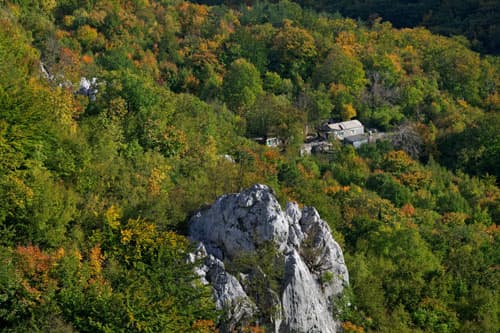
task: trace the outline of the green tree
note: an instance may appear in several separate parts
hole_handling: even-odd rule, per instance
[[[497,166],[500,159],[500,135],[497,130],[500,125],[500,116],[497,114],[487,114],[462,132],[454,134],[452,133],[439,139],[438,142],[439,149],[442,154],[441,160],[448,166],[461,169],[473,175],[488,174],[495,176],[497,180],[500,179],[500,172]]]
[[[306,77],[310,72],[313,61],[317,54],[317,52],[314,38],[308,31],[302,28],[294,26],[290,20],[284,20],[282,28],[278,31],[273,40],[273,57],[270,66],[284,77],[291,78],[298,76]]]
[[[230,66],[224,78],[223,85],[223,91],[224,99],[230,109],[240,112],[254,104],[257,98],[262,92],[262,82],[259,72],[253,64],[242,58],[234,61]]]
[[[318,65],[313,74],[313,78],[316,85],[323,84],[328,87],[333,83],[337,85],[342,85],[346,86],[349,93],[354,97],[359,95],[367,82],[363,65],[354,55],[347,54],[341,47],[335,46],[330,51],[325,60]]]

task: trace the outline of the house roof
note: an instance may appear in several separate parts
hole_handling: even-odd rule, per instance
[[[328,124],[328,127],[332,130],[348,130],[350,129],[363,127],[362,123],[360,121],[356,120],[348,120],[350,121],[346,121],[337,123]]]

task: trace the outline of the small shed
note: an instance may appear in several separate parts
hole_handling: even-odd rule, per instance
[[[322,138],[327,140],[331,138],[342,140],[345,138],[362,134],[364,133],[364,127],[362,123],[358,120],[350,120],[348,121],[333,123],[329,122],[325,123],[320,127],[318,131],[318,135]]]

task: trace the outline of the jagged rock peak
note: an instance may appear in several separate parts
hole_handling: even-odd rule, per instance
[[[288,203],[285,210],[282,209],[273,191],[266,185],[257,184],[239,193],[220,196],[211,206],[196,213],[190,220],[190,238],[199,243],[197,253],[192,255],[191,261],[202,258],[204,263],[197,270],[202,282],[211,284],[216,305],[227,313],[221,327],[221,332],[230,332],[253,320],[265,325],[267,331],[282,332],[313,332],[332,333],[340,331],[340,324],[332,315],[334,309],[333,298],[341,294],[344,286],[348,285],[348,273],[341,249],[332,237],[330,228],[313,207],[300,208],[296,203]]]

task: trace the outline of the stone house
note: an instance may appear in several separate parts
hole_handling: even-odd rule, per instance
[[[318,136],[323,139],[328,140],[332,138],[340,140],[343,140],[344,138],[363,134],[364,132],[364,127],[362,123],[358,120],[351,120],[347,121],[341,122],[336,123],[328,122],[321,125],[318,130]]]

